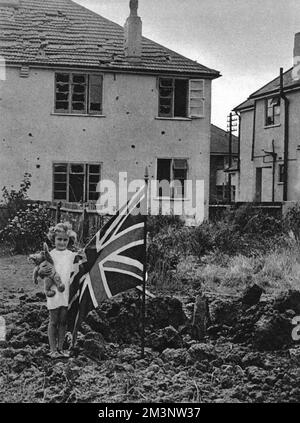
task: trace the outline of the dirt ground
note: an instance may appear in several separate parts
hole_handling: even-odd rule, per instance
[[[131,292],[103,304],[89,315],[78,338],[78,346],[71,358],[52,361],[47,356],[48,351],[47,332],[48,314],[41,285],[37,287],[31,282],[32,267],[24,256],[0,257],[0,315],[6,319],[7,339],[0,343],[0,402],[92,402],[103,403],[126,402],[187,403],[256,402],[300,402],[300,348],[291,338],[292,320],[295,315],[300,315],[300,304],[298,293],[291,292],[270,301],[249,298],[237,299],[209,298],[210,321],[206,337],[200,340],[195,336],[190,318],[197,292],[190,292],[181,300],[164,296],[147,300],[146,354],[142,360],[140,353],[140,297],[138,293]]]

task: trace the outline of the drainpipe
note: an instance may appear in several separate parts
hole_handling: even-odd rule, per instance
[[[255,142],[255,138],[256,120],[256,99],[254,102],[254,108],[253,125],[253,131],[252,144],[252,148],[251,161],[254,161]]]
[[[273,161],[272,168],[272,201],[274,204],[275,198],[275,173],[277,157],[277,153],[275,153],[275,149],[274,138],[272,141],[272,151],[270,151],[262,150],[265,152],[266,156],[271,156]]]
[[[280,68],[280,98],[283,99],[284,103],[284,174],[283,197],[283,201],[287,201],[288,197],[288,167],[289,145],[289,101],[284,92],[283,77],[283,68]]]
[[[238,134],[238,163],[237,170],[240,171],[240,150],[241,134],[241,114],[238,112],[236,112],[237,116],[238,116],[239,124],[238,129],[239,127]]]
[[[272,141],[272,156],[273,160],[272,177],[272,201],[274,204],[275,200],[275,172],[276,166],[277,155],[275,152],[274,138]]]
[[[229,203],[231,203],[232,198],[231,198],[232,180],[230,170],[231,172],[232,162],[232,113],[230,113],[230,120],[229,125],[230,123],[229,138],[229,164],[228,183],[228,195]]]

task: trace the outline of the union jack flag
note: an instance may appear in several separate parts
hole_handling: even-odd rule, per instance
[[[88,313],[95,308],[103,301],[129,289],[134,288],[142,283],[145,258],[145,218],[146,188],[144,185],[131,199],[128,203],[116,213],[92,239],[85,249],[85,259],[79,256],[75,257],[73,274],[71,274],[68,319],[68,327],[76,340],[76,335],[81,323]]]

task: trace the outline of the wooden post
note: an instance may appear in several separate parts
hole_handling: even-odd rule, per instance
[[[144,219],[144,249],[145,253],[144,254],[143,276],[143,280],[142,303],[142,327],[141,358],[144,358],[145,346],[145,309],[146,287],[147,264],[147,223],[148,203],[147,198],[148,190],[148,186],[149,178],[148,169],[146,166],[144,179],[145,181],[145,207],[140,208],[144,211],[145,214]]]
[[[208,303],[207,299],[205,295],[201,294],[202,295],[197,295],[196,300],[194,306],[193,318],[192,323],[192,332],[193,338],[200,341],[203,340],[206,334],[209,318],[209,314]]]
[[[58,202],[57,204],[56,213],[56,223],[60,223],[61,217],[61,212],[62,202]]]
[[[82,234],[82,240],[85,245],[88,239],[89,233],[89,218],[88,213],[84,205],[83,208],[83,215]]]

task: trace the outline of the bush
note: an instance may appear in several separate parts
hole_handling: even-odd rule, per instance
[[[223,221],[213,223],[205,222],[198,227],[194,228],[191,234],[190,249],[190,253],[200,258],[201,257],[213,251],[218,252],[225,253],[229,255],[235,254],[240,249],[241,237],[237,227],[233,222]]]
[[[148,233],[150,237],[153,237],[160,232],[165,229],[169,227],[170,227],[178,229],[182,228],[184,226],[184,222],[181,220],[179,216],[173,215],[160,215],[162,214],[155,216],[149,216],[147,220],[147,227]]]
[[[214,243],[212,233],[213,224],[205,222],[198,227],[191,229],[190,240],[190,244],[189,249],[191,254],[197,257],[201,257],[212,251],[214,247]]]
[[[283,220],[284,229],[289,232],[292,231],[293,234],[298,241],[300,238],[300,203],[296,203],[295,205],[288,209],[288,210]]]
[[[22,182],[21,182],[19,190],[17,191],[13,189],[9,191],[5,185],[2,189],[2,195],[7,208],[8,213],[8,217],[11,218],[15,216],[18,211],[26,209],[28,197],[27,192],[31,185],[30,179],[32,174],[25,173]]]
[[[250,204],[248,204],[226,212],[223,216],[223,221],[235,225],[238,231],[243,234],[255,234],[257,235],[262,234],[265,236],[273,236],[274,234],[278,234],[282,232],[282,224],[281,220],[277,218]]]
[[[13,218],[9,219],[8,223],[3,230],[0,231],[0,240],[11,247],[15,253],[28,253],[42,248],[42,244],[49,227],[54,223],[51,218],[49,213],[42,205],[33,204],[24,209],[19,210]]]
[[[148,218],[148,234],[147,257],[148,271],[150,272],[150,276],[149,280],[152,285],[159,286],[169,286],[172,280],[173,280],[174,272],[179,261],[181,254],[184,254],[184,249],[188,249],[187,242],[187,238],[186,234],[187,228],[184,228],[184,224],[178,216],[166,216],[161,215],[157,216],[152,216]]]
[[[227,211],[223,214],[223,218],[216,222],[204,222],[200,226],[193,228],[189,228],[183,227],[182,221],[173,218],[159,217],[158,220],[151,222],[150,226],[151,230],[150,235],[151,240],[150,259],[150,269],[155,265],[156,261],[167,260],[169,267],[174,269],[176,265],[176,257],[191,254],[196,257],[200,258],[212,252],[217,253],[224,253],[228,255],[243,254],[247,256],[254,256],[273,248],[281,239],[283,234],[281,221],[250,205],[247,205],[234,210]]]

